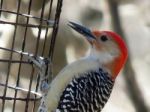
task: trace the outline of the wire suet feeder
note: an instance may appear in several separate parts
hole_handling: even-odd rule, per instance
[[[56,7],[53,7],[54,3],[53,4],[53,0],[48,0],[50,1],[43,0],[41,5],[40,12],[40,16],[36,16],[31,13],[32,11],[32,0],[29,0],[28,7],[26,13],[21,13],[21,6],[22,2],[21,0],[17,0],[17,7],[16,11],[8,10],[4,8],[5,1],[1,0],[0,5],[0,18],[5,14],[11,15],[15,15],[15,22],[13,21],[9,21],[2,19],[0,19],[0,23],[2,25],[10,25],[14,27],[14,30],[12,38],[10,43],[10,47],[4,47],[0,46],[0,52],[4,52],[9,55],[7,56],[10,58],[0,58],[0,64],[7,63],[7,71],[4,75],[4,79],[0,83],[0,88],[2,88],[2,90],[0,96],[0,111],[3,112],[9,107],[9,109],[13,112],[17,112],[18,106],[17,108],[18,103],[22,102],[23,108],[20,110],[23,112],[46,112],[47,110],[44,104],[44,99],[46,95],[49,88],[49,83],[52,78],[52,71],[51,71],[53,55],[56,37],[59,25],[58,26],[59,22],[62,4],[62,0],[57,0]],[[26,46],[28,46],[27,38],[27,33],[29,29],[30,28],[37,28],[38,30],[38,34],[35,42],[32,42],[35,46],[34,52],[28,51],[26,50]],[[21,69],[23,69],[22,65],[26,65],[31,67],[27,70],[30,70],[23,74],[28,74],[28,79],[27,83],[28,87],[24,88],[25,87],[21,86],[22,74]],[[15,46],[16,36],[18,32],[17,31],[20,27],[24,29],[24,34],[20,37],[18,38],[22,38],[21,45],[21,47],[16,49]],[[9,83],[11,80],[12,76],[11,72],[11,68],[13,65],[18,67],[14,74],[16,74],[15,77],[15,84],[13,81],[13,84]],[[45,31],[45,37],[43,41],[42,51],[40,48],[40,54],[39,51],[40,37],[43,27]],[[47,16],[44,16],[45,12],[45,8],[47,3],[49,3],[48,13]],[[31,22],[30,23],[30,19],[33,19],[38,22],[35,24]],[[20,23],[19,18],[25,18],[25,22],[21,22]],[[48,36],[48,32],[51,28],[52,32],[49,38]],[[53,18],[52,15],[52,11],[55,12],[55,16]],[[8,107],[7,102],[11,102],[11,106],[10,107],[10,103]],[[15,58],[13,57],[17,55],[20,58]],[[46,46],[47,42],[49,42],[50,43]],[[9,94],[10,91],[13,94]],[[49,46],[48,48],[46,47]]]

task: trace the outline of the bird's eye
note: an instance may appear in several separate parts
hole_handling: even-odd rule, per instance
[[[108,39],[106,35],[102,35],[100,39],[102,40],[100,41],[106,42]]]

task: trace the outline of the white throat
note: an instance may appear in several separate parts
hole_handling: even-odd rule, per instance
[[[102,65],[112,61],[113,59],[114,61],[115,56],[110,54],[109,52],[103,51],[99,52],[93,48],[92,47],[88,53],[88,56],[87,57],[91,59],[93,59],[99,61],[100,65],[101,63]]]

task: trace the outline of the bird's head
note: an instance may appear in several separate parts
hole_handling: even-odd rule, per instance
[[[70,21],[69,26],[81,34],[84,35],[90,44],[91,46],[91,48],[89,56],[90,58],[95,59],[100,62],[100,64],[110,71],[112,75],[112,78],[115,79],[123,66],[125,63],[127,59],[128,53],[127,48],[125,43],[119,35],[111,31],[92,31],[89,29],[76,23]]]

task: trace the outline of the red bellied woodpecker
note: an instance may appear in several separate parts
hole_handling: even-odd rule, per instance
[[[56,77],[52,82],[50,85],[50,87],[49,91],[47,95],[46,104],[47,107],[49,112],[100,112],[101,110],[104,106],[108,99],[110,95],[116,78],[121,69],[125,63],[127,58],[128,54],[127,48],[124,42],[119,35],[113,32],[109,31],[92,31],[85,27],[73,22],[69,22],[69,26],[81,34],[84,35],[91,46],[89,54],[83,58],[82,58],[77,61],[70,64],[63,69]]]

